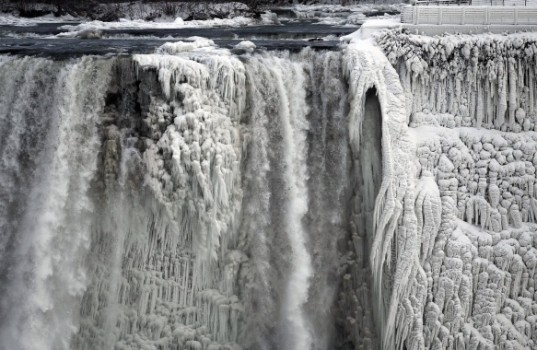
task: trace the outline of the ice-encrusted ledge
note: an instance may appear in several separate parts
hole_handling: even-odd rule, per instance
[[[373,284],[372,289],[373,311],[379,344],[384,349],[394,348],[399,327],[397,324],[398,306],[408,301],[410,289],[407,281],[411,281],[420,267],[418,261],[419,247],[417,223],[413,202],[414,198],[415,177],[413,172],[408,170],[408,165],[412,164],[411,157],[413,148],[408,133],[404,91],[396,72],[380,49],[369,40],[361,40],[358,36],[350,41],[344,52],[344,72],[349,83],[350,107],[349,129],[351,146],[355,163],[360,161],[358,157],[361,137],[363,131],[361,127],[366,94],[372,88],[376,89],[382,113],[382,138],[383,180],[375,203],[374,226],[375,236],[371,246],[370,261]]]

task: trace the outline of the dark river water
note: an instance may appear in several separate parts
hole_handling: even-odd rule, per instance
[[[195,36],[208,38],[214,40],[219,47],[232,48],[241,41],[246,40],[254,41],[258,49],[276,50],[283,49],[297,51],[304,47],[310,47],[318,49],[336,49],[339,43],[339,37],[349,34],[357,30],[360,26],[339,26],[315,23],[314,21],[287,22],[281,25],[257,25],[238,27],[209,27],[130,29],[116,29],[102,30],[102,39],[60,38],[55,35],[68,32],[63,26],[67,24],[76,26],[76,23],[42,23],[31,26],[0,25],[0,54],[8,53],[26,55],[53,56],[78,56],[88,54],[99,54],[144,53],[152,51],[166,42],[183,40]]]

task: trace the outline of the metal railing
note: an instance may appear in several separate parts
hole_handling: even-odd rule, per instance
[[[468,5],[470,4],[470,0],[418,0],[414,2],[414,5]]]
[[[458,6],[462,5],[466,6],[470,5],[471,6],[516,6],[537,7],[537,0],[414,0],[412,5],[431,5],[454,6]]]
[[[472,0],[471,3],[472,6],[521,6],[532,7],[537,6],[537,0]]]
[[[537,25],[537,7],[507,6],[406,6],[403,10],[401,16],[401,22],[410,24],[421,25]]]

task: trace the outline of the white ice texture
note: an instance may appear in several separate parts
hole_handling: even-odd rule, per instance
[[[386,102],[383,118],[387,118],[392,105],[405,101],[404,132],[397,144],[412,143],[411,159],[403,158],[406,175],[410,177],[412,197],[402,198],[399,205],[403,213],[395,232],[397,261],[394,275],[391,307],[398,308],[394,313],[388,311],[380,330],[384,348],[431,349],[534,349],[537,345],[537,294],[535,290],[535,273],[537,246],[535,167],[537,163],[535,123],[537,114],[535,77],[537,53],[537,42],[534,34],[425,37],[390,31],[376,36],[376,41],[399,75],[398,83],[376,87],[380,91],[391,91],[399,97]],[[374,246],[371,262],[374,268],[376,255],[390,253]],[[383,155],[396,153],[399,149],[384,149]],[[391,175],[385,171],[384,183]],[[377,198],[377,206],[382,205],[382,198]],[[383,234],[377,227],[376,238]],[[400,186],[396,193],[402,192],[406,187]],[[384,279],[373,271],[376,279]],[[385,127],[382,132],[393,130]]]

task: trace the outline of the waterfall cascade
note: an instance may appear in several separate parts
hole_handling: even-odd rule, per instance
[[[125,56],[86,56],[69,60],[11,56],[0,57],[0,350],[44,350],[149,349],[154,350],[309,349],[532,349],[537,343],[537,297],[535,278],[537,236],[535,98],[536,39],[521,35],[475,39],[470,36],[430,39],[393,31],[376,35],[377,44],[354,40],[335,52],[304,49],[300,52],[248,50],[240,53],[217,47],[209,39],[165,44],[154,53]]]
[[[32,58],[5,57],[0,63],[1,78],[12,85],[4,85],[0,104],[2,139],[1,269],[0,349],[237,349],[297,349],[333,347],[339,339],[336,316],[333,312],[342,268],[340,252],[348,237],[351,159],[348,145],[346,89],[342,74],[342,53],[305,50],[298,54],[282,52],[235,56],[204,39],[191,43],[166,44],[154,54],[110,58],[88,57],[67,61]]]

